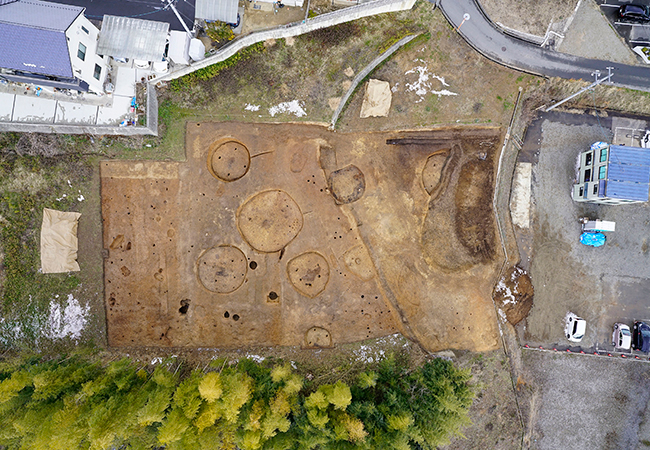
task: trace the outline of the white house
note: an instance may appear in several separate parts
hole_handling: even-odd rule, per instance
[[[99,35],[99,31],[83,14],[79,14],[75,20],[65,32],[68,43],[68,48],[74,74],[79,78],[87,83],[91,92],[100,93],[104,91],[104,83],[106,79],[108,67],[108,56],[97,55],[97,44]]]
[[[644,202],[649,200],[650,178],[650,149],[608,144],[604,142],[596,142],[587,150],[581,153],[579,159],[578,178],[572,188],[572,197],[574,201],[613,205]]]

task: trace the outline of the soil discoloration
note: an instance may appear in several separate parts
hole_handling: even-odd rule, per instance
[[[444,168],[449,156],[449,150],[436,151],[428,158],[422,173],[422,180],[424,188],[430,196],[435,190],[439,185],[441,181]]]
[[[505,314],[508,321],[513,325],[515,325],[524,319],[528,314],[533,305],[533,300],[534,290],[531,279],[528,273],[519,267],[514,266],[507,269],[497,284],[493,296],[495,303]]]
[[[245,175],[248,171],[250,167],[250,154],[248,149],[242,143],[234,141],[229,141],[218,144],[211,149],[208,159],[209,167],[214,176],[224,181],[228,182],[237,180]]]
[[[240,249],[232,246],[219,246],[208,250],[202,254],[197,262],[197,267],[198,277],[202,285],[210,291],[222,294],[226,294],[234,291],[239,288],[244,281],[247,270],[246,257]]]
[[[307,252],[296,257],[287,263],[287,272],[290,282],[297,291],[308,297],[313,298],[325,290],[326,285],[329,280],[329,266],[326,259],[321,255],[315,252]],[[273,299],[270,293],[269,298]]]
[[[345,204],[357,201],[363,194],[365,190],[365,177],[358,167],[350,165],[341,169],[332,172],[329,177],[329,182],[330,192],[338,204]]]
[[[259,252],[270,253],[280,251],[286,247],[299,233],[303,225],[302,213],[299,207],[289,194],[280,190],[274,190],[258,193],[242,205],[238,213],[237,225],[242,236],[251,247]]]

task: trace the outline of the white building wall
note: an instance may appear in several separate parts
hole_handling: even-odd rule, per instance
[[[100,93],[104,92],[103,86],[108,72],[108,57],[101,57],[96,53],[99,30],[81,13],[66,31],[66,35],[68,42],[68,47],[74,75],[87,83],[91,92]],[[81,60],[78,56],[79,45],[80,43],[86,46],[85,59]],[[101,72],[98,79],[94,78],[96,64],[101,67]]]

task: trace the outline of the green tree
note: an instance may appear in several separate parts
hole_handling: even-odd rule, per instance
[[[369,434],[370,448],[413,448],[434,449],[449,442],[449,438],[454,435],[461,435],[460,430],[470,423],[468,412],[474,397],[474,391],[469,383],[471,376],[469,371],[456,368],[451,361],[436,358],[426,363],[416,370],[409,370],[404,362],[399,361],[391,356],[378,365],[374,386],[369,380],[368,374],[361,374],[358,385],[353,387],[353,403],[347,411],[364,423]]]
[[[371,371],[360,373],[357,384],[350,386],[343,382],[305,387],[303,379],[287,364],[259,364],[246,359],[233,363],[221,360],[215,362],[209,372],[185,372],[182,378],[163,364],[150,371],[137,367],[133,361],[124,359],[103,365],[89,358],[74,356],[52,360],[25,359],[10,364],[0,364],[0,444],[9,449],[41,449],[56,450],[128,448],[134,450],[149,450],[164,446],[166,450],[201,449],[247,450],[270,449],[320,450],[393,448],[403,450],[437,448],[468,423],[467,412],[473,398],[469,372],[457,369],[450,361],[435,359],[416,369],[408,369],[404,361],[388,358]]]

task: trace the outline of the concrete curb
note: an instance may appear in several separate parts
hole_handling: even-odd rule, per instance
[[[354,79],[350,87],[340,102],[335,112],[332,117],[329,129],[334,130],[340,114],[358,85],[380,64],[388,58],[400,48],[420,35],[411,35],[403,38],[392,46],[386,51],[380,55],[361,71]]]

